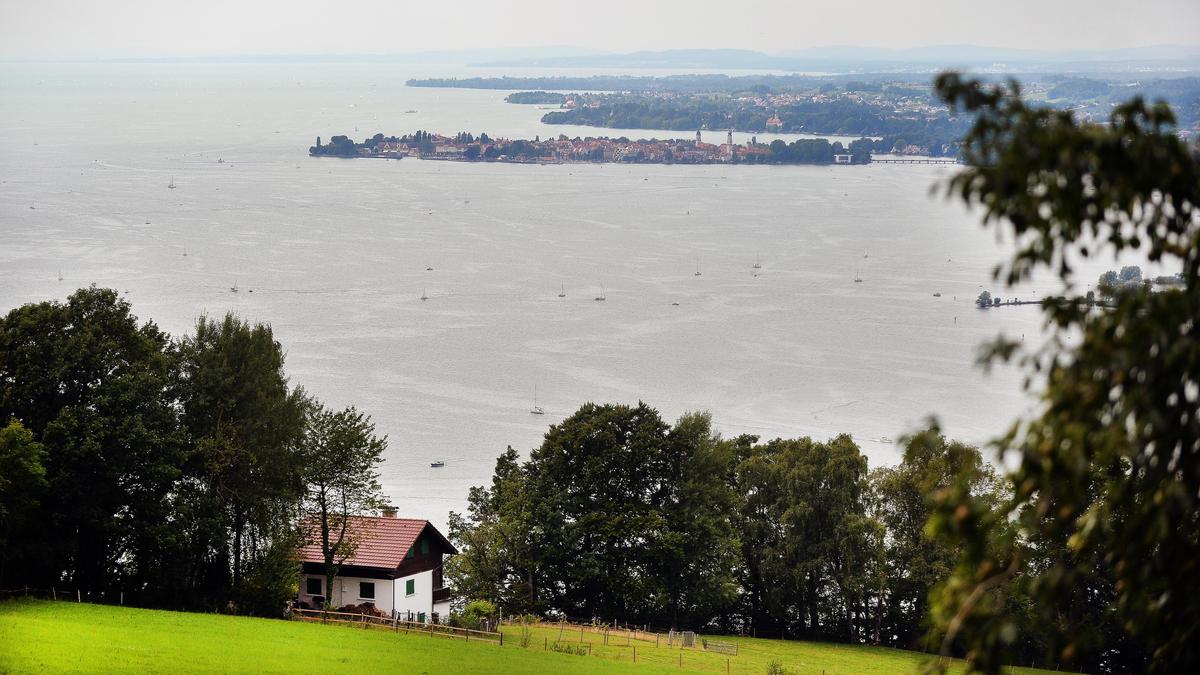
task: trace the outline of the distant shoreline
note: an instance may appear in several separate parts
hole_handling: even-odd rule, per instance
[[[420,131],[398,137],[379,134],[358,143],[344,135],[332,136],[327,144],[322,144],[320,136],[309,151],[311,157],[402,159],[410,156],[426,160],[536,164],[793,164],[814,165],[869,164],[871,160],[870,139],[858,139],[847,146],[824,139],[801,139],[788,143],[779,139],[767,144],[752,139],[744,144],[734,144],[732,132],[727,132],[725,144],[703,143],[698,130],[695,140],[631,140],[627,138],[591,137],[570,139],[564,135],[551,139],[494,139],[485,134],[478,136],[463,132],[452,137]]]

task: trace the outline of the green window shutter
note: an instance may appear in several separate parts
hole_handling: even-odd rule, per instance
[[[415,549],[411,548],[407,551],[405,558],[410,558],[414,557],[414,550]]]
[[[406,581],[406,595],[413,595],[415,592],[415,579],[410,579]]]

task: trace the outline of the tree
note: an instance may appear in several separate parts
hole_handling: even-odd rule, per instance
[[[22,305],[0,319],[0,420],[17,419],[44,451],[45,481],[49,484],[40,501],[39,527],[29,529],[9,546],[14,554],[26,556],[26,564],[9,566],[7,582],[42,587],[65,581],[80,589],[98,591],[147,584],[161,554],[156,528],[169,522],[172,494],[179,488],[184,447],[169,390],[174,365],[166,352],[169,338],[152,323],[141,324],[115,290],[92,287],[73,292],[65,303],[50,302]]]
[[[1058,659],[1091,667],[1106,668],[1078,618],[1059,612],[1084,585],[1092,586],[1130,638],[1148,649],[1150,670],[1187,673],[1200,661],[1200,368],[1200,180],[1198,153],[1173,134],[1174,116],[1165,104],[1148,105],[1138,97],[1114,108],[1107,126],[1078,123],[1070,113],[1025,104],[1015,83],[990,87],[949,73],[938,78],[936,91],[951,106],[977,114],[962,149],[970,167],[951,180],[948,190],[983,209],[984,221],[1010,229],[1018,250],[995,274],[1010,285],[1029,278],[1039,267],[1054,270],[1072,294],[1073,257],[1144,248],[1149,260],[1182,268],[1184,285],[1155,293],[1120,293],[1105,311],[1090,310],[1085,302],[1048,302],[1042,307],[1056,335],[1042,351],[1019,355],[1019,343],[999,339],[989,347],[993,359],[1019,358],[1046,382],[1038,415],[1015,425],[996,445],[1017,464],[1008,477],[1014,497],[996,510],[971,497],[962,480],[942,491],[931,528],[961,552],[954,573],[936,596],[935,614],[946,654],[956,645],[964,649],[972,667],[998,673],[1017,626],[1004,598],[1014,579],[1028,578],[1031,601]],[[1027,545],[1055,552],[1040,568],[1030,565]],[[1010,521],[1019,525],[1018,533],[998,535]],[[1068,332],[1080,335],[1069,347],[1062,336]]]
[[[241,582],[247,572],[264,561],[274,542],[293,536],[303,489],[300,447],[307,404],[302,388],[289,389],[283,370],[284,355],[269,326],[245,322],[228,314],[218,322],[201,316],[194,335],[183,338],[178,348],[181,370],[178,386],[182,421],[196,443],[190,470],[196,479],[187,492],[192,542],[188,543],[193,567],[188,573],[207,596],[224,596],[227,586],[236,598],[242,594]]]
[[[352,517],[378,509],[384,500],[377,470],[387,445],[386,437],[377,437],[369,417],[351,407],[335,413],[315,403],[308,413],[300,457],[305,473],[308,536],[316,536],[320,543],[325,566],[326,588],[333,588],[333,580],[343,562],[354,554],[364,532],[362,526],[352,527]]]
[[[842,435],[822,443],[809,438],[777,439],[752,447],[737,469],[737,484],[744,500],[741,522],[746,571],[744,579],[750,599],[752,623],[759,634],[781,631],[784,635],[859,640],[867,626],[867,601],[877,584],[881,534],[876,522],[866,516],[866,459],[848,436]]]
[[[663,606],[661,580],[654,574],[660,540],[658,534],[668,528],[662,508],[669,488],[665,450],[667,426],[650,406],[598,405],[589,403],[548,431],[541,446],[531,452],[528,470],[530,507],[541,546],[543,577],[536,592],[545,594],[547,603],[570,616],[585,618],[616,617],[643,622]]]
[[[29,538],[27,529],[32,523],[47,485],[44,466],[45,452],[42,446],[34,440],[32,433],[13,419],[8,425],[0,430],[0,584],[6,580],[5,570],[9,559],[30,552],[20,550]]]
[[[733,523],[738,497],[731,485],[736,459],[733,445],[724,441],[712,431],[711,415],[707,413],[688,413],[679,419],[667,435],[666,493],[662,508],[668,526],[661,536],[656,575],[663,581],[667,604],[665,615],[673,626],[701,627],[713,617],[731,608],[737,599],[738,589],[733,574],[740,547]]]
[[[547,608],[538,592],[542,577],[542,550],[535,541],[542,529],[533,522],[526,468],[521,465],[518,453],[510,447],[497,459],[491,488],[473,487],[468,495],[468,517],[451,512],[448,523],[450,539],[457,544],[460,552],[446,563],[446,575],[459,597],[486,600],[510,614],[542,612]]]
[[[989,291],[985,291],[981,292],[977,298],[976,303],[980,308],[986,308],[991,306],[992,302],[992,297]]]
[[[907,439],[902,462],[898,466],[877,468],[870,473],[872,503],[870,511],[886,528],[886,585],[887,600],[886,625],[881,632],[896,636],[895,645],[904,648],[918,647],[929,625],[928,601],[931,590],[948,576],[954,567],[956,553],[945,542],[930,538],[924,529],[934,510],[933,494],[961,479],[965,481],[971,494],[985,497],[996,503],[1001,502],[999,478],[977,449],[945,438],[935,425]]]

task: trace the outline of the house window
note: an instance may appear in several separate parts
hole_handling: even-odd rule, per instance
[[[421,554],[429,554],[429,545],[427,539],[423,539],[420,543]]]
[[[318,577],[309,577],[306,581],[306,593],[309,595],[322,595],[322,579]]]
[[[410,547],[410,548],[407,552],[405,557],[408,558],[413,558],[415,554],[414,549],[415,548]]]
[[[411,596],[415,594],[415,579],[408,579],[405,586],[406,594],[407,596]]]
[[[374,600],[375,596],[375,582],[360,582],[359,599],[365,599]]]

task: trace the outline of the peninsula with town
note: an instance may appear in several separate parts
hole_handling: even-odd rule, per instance
[[[723,133],[723,143],[705,142],[702,131],[697,130],[694,139],[648,139],[631,140],[626,137],[568,137],[521,139],[493,138],[484,132],[478,136],[465,132],[449,136],[422,131],[399,136],[389,136],[379,133],[360,142],[343,135],[332,136],[325,144],[319,136],[308,154],[318,157],[399,159],[410,157],[428,160],[497,162],[532,164],[569,163],[714,164],[719,163],[770,164],[865,164],[871,162],[871,139],[860,139],[846,144],[821,138],[801,139],[790,142],[775,140],[770,143],[759,143],[755,136],[742,145],[734,143],[732,129]]]

